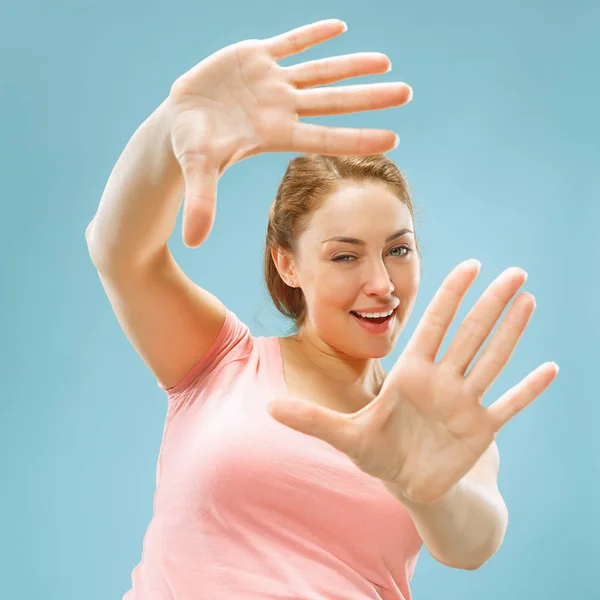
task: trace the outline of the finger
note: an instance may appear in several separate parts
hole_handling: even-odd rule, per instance
[[[273,142],[273,152],[284,152],[293,151],[308,154],[321,154],[333,156],[356,155],[365,155],[380,154],[397,147],[397,137],[394,132],[385,130],[367,129],[343,128],[296,122],[291,130],[288,138],[283,134]]]
[[[383,109],[406,104],[412,99],[412,89],[406,83],[388,82],[380,83],[312,89],[299,91],[297,95],[296,108],[297,114],[302,117],[324,115],[345,114],[362,111]]]
[[[346,24],[342,21],[338,19],[329,19],[315,22],[311,24],[304,25],[281,34],[263,40],[264,46],[276,61],[301,52],[309,48],[339,35],[347,30]]]
[[[216,203],[218,179],[218,168],[206,154],[187,152],[177,158],[182,170],[185,183],[185,192],[183,214],[182,218],[183,240],[188,247],[196,247],[203,243],[212,229],[216,214]]]
[[[509,390],[499,399],[488,408],[488,413],[491,417],[495,433],[497,432],[510,420],[527,406],[543,392],[552,382],[558,374],[559,368],[554,362],[548,362],[540,366],[532,372],[518,384]]]
[[[527,279],[527,274],[524,270],[513,267],[506,270],[491,283],[465,318],[442,360],[453,366],[459,374],[463,375],[514,295]]]
[[[328,84],[355,77],[376,74],[382,74],[388,72],[391,68],[391,61],[385,54],[374,52],[364,52],[332,57],[310,61],[287,67],[283,67],[289,82],[299,89]]]
[[[471,369],[465,380],[476,397],[481,398],[493,383],[509,361],[516,347],[530,320],[536,305],[534,295],[525,292],[518,296],[490,341]]]
[[[445,336],[467,291],[479,273],[482,264],[478,261],[471,259],[461,263],[450,272],[434,296],[406,347],[405,352],[418,355],[430,361],[434,361]]]

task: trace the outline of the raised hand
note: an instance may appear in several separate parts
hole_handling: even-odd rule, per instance
[[[466,371],[513,296],[526,280],[526,272],[515,268],[507,269],[487,289],[466,317],[444,356],[436,363],[436,357],[461,302],[479,271],[479,263],[467,261],[457,266],[445,280],[431,302],[406,347],[385,380],[378,396],[369,404],[354,414],[342,414],[299,399],[277,399],[269,405],[269,411],[275,419],[294,429],[321,439],[348,455],[361,470],[381,480],[414,504],[431,504],[443,497],[467,474],[494,440],[497,433],[505,424],[541,394],[557,376],[558,366],[551,362],[542,364],[488,408],[481,405],[484,395],[507,364],[536,306],[532,294],[522,293],[516,298],[500,325],[467,375]]]
[[[388,151],[395,146],[395,132],[386,130],[342,128],[303,123],[297,118],[348,113],[388,108],[408,103],[412,96],[412,89],[405,83],[387,83],[311,88],[355,77],[387,72],[390,62],[386,55],[378,53],[360,53],[315,60],[283,68],[275,62],[330,39],[345,31],[344,22],[333,19],[306,25],[264,40],[246,40],[225,47],[199,63],[174,82],[168,100],[173,151],[181,166],[185,181],[185,200],[183,216],[183,236],[185,244],[193,248],[203,242],[212,229],[216,211],[216,194],[218,179],[229,166],[250,156],[265,152],[293,152],[332,155],[370,155]]]

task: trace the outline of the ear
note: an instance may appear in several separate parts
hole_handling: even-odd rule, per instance
[[[271,248],[271,256],[282,280],[288,284],[291,279],[295,279],[295,267],[292,256],[289,253],[278,248]]]

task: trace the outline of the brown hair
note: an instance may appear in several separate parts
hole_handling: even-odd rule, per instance
[[[407,206],[414,222],[414,210],[407,182],[396,164],[385,155],[354,156],[302,155],[291,160],[279,186],[275,199],[270,208],[266,236],[264,256],[264,273],[267,290],[275,306],[280,313],[293,320],[297,330],[301,327],[306,317],[306,305],[301,288],[291,288],[282,280],[271,255],[271,248],[277,248],[294,256],[295,242],[307,227],[311,214],[318,209],[328,196],[336,191],[342,181],[380,181]]]

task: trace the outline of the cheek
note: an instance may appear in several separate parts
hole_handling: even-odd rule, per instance
[[[357,290],[353,286],[351,278],[345,277],[335,273],[329,272],[318,278],[314,278],[310,290],[309,306],[315,318],[323,324],[337,318],[343,313],[347,315],[354,305],[357,294]]]
[[[420,270],[419,263],[416,261],[407,268],[399,269],[396,276],[394,278],[394,282],[396,286],[396,289],[410,295],[414,293],[418,290],[420,283]]]
[[[350,285],[339,285],[334,281],[329,281],[314,295],[314,307],[317,312],[326,315],[327,318],[334,318],[333,312],[343,311],[348,312],[352,307],[354,303],[354,299],[356,295],[352,295]]]
[[[325,268],[322,266],[314,271],[311,275],[309,283],[312,295],[317,302],[319,300],[324,301],[328,304],[338,304],[341,297],[348,294],[348,289],[351,285],[352,279],[348,274],[344,274],[342,269],[337,268]]]
[[[419,273],[410,277],[405,277],[403,282],[396,288],[398,296],[401,298],[401,307],[402,321],[406,321],[415,305],[419,289],[420,281]]]

